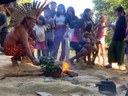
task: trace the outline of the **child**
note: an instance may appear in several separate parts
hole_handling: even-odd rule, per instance
[[[94,50],[96,50],[95,43],[96,45],[96,40],[93,36],[91,32],[88,32],[86,31],[83,36],[83,39],[84,47],[87,49],[88,53],[89,54],[85,55],[84,60],[86,63],[86,55],[88,58],[88,64],[91,66],[94,64],[95,58],[97,54],[98,53]],[[93,54],[93,56],[91,59],[91,54]]]
[[[40,19],[39,17],[34,27],[34,30],[36,34],[36,42],[35,47],[37,50],[37,54],[38,60],[40,57],[42,52],[43,55],[44,51],[46,51],[46,47],[45,36],[46,27],[43,25],[41,20]]]
[[[105,58],[105,39],[107,31],[106,23],[107,19],[107,18],[104,14],[102,17],[101,15],[99,22],[101,22],[98,27],[98,32],[96,36],[97,40],[101,43],[97,45],[99,49],[98,60],[99,65],[101,62],[100,57],[101,55],[103,62],[102,63],[104,66],[106,61]]]
[[[54,22],[53,18],[51,16],[51,10],[48,8],[47,7],[44,11],[44,15],[46,30],[47,28],[46,34],[46,38],[48,49],[49,55],[52,56],[53,56],[54,46],[54,41],[53,43],[54,37],[53,31],[55,30],[53,30]]]

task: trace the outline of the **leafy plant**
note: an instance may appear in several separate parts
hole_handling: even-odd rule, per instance
[[[62,70],[60,66],[56,65],[55,66],[55,61],[53,57],[45,55],[41,57],[40,56],[39,62],[40,60],[40,65],[43,71],[44,71],[44,75],[50,77],[60,77],[61,75]]]

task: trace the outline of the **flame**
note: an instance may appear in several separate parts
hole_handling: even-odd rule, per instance
[[[69,71],[70,70],[70,66],[67,62],[63,61],[62,64],[62,71]]]
[[[70,68],[70,64],[69,64],[65,61],[63,61],[62,64],[62,71],[61,76],[69,76],[65,73],[63,72],[67,71],[71,71]]]

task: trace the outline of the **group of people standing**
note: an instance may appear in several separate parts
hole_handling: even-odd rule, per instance
[[[115,10],[117,14],[117,21],[115,26],[110,24],[107,24],[107,17],[103,14],[98,21],[98,22],[94,23],[92,16],[93,14],[91,9],[87,8],[85,9],[81,18],[78,18],[75,14],[75,9],[71,6],[67,8],[67,12],[64,5],[60,4],[57,6],[56,2],[51,2],[50,5],[44,8],[43,16],[41,15],[37,18],[36,22],[34,25],[35,19],[31,18],[31,16],[29,17],[25,17],[19,26],[15,27],[14,30],[7,35],[5,42],[1,44],[4,49],[5,54],[13,56],[12,61],[13,65],[17,65],[17,61],[20,57],[25,55],[25,54],[30,58],[33,63],[39,63],[34,56],[34,51],[32,47],[35,47],[37,50],[37,57],[40,58],[41,54],[48,54],[56,59],[58,55],[58,50],[61,43],[61,53],[59,59],[60,61],[64,61],[66,57],[66,51],[68,51],[66,48],[66,43],[67,43],[65,39],[68,38],[68,39],[70,43],[70,47],[77,53],[73,57],[68,60],[72,63],[73,63],[75,59],[78,61],[82,58],[88,65],[92,66],[95,64],[95,60],[97,56],[99,57],[98,62],[103,64],[105,66],[106,59],[105,58],[105,38],[108,34],[107,29],[109,27],[113,28],[114,32],[114,35],[110,47],[109,45],[108,54],[108,59],[109,65],[106,66],[106,68],[111,68],[113,62],[117,62],[119,66],[120,65],[124,64],[124,50],[125,46],[124,39],[126,36],[126,22],[125,13],[123,7],[119,7]],[[0,20],[4,20],[2,24],[3,24],[0,28],[0,36],[3,36],[1,30],[5,30],[6,26],[7,26],[6,21],[6,19],[0,19]],[[23,51],[21,47],[25,48],[25,52],[21,52],[23,53],[19,54],[19,51]],[[11,45],[19,44],[20,43],[21,44],[15,47]],[[103,59],[103,62],[101,62],[100,57],[101,55]],[[22,31],[19,34],[18,31]],[[25,31],[29,31],[26,34]],[[22,39],[21,37],[25,38],[26,39]],[[18,49],[14,51],[13,49]]]

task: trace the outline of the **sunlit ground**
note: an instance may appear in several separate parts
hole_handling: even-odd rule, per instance
[[[126,70],[126,65],[124,65],[128,63],[128,56],[127,57],[125,56],[125,64],[119,67],[117,63],[112,63],[112,67],[113,69]],[[74,50],[70,50],[69,55],[70,56],[69,58],[73,57],[73,56],[75,56],[75,51]],[[58,56],[56,62],[58,62],[59,61],[60,52],[61,52],[61,45],[58,52]],[[95,63],[96,63],[96,65],[101,66],[103,67],[103,64],[98,64],[98,59],[96,58]],[[108,60],[106,56],[106,63],[105,63],[106,66],[108,64]],[[37,50],[35,49],[35,55],[37,57]],[[101,62],[102,62],[102,57],[100,57],[101,58]],[[107,56],[107,55],[106,55]]]

